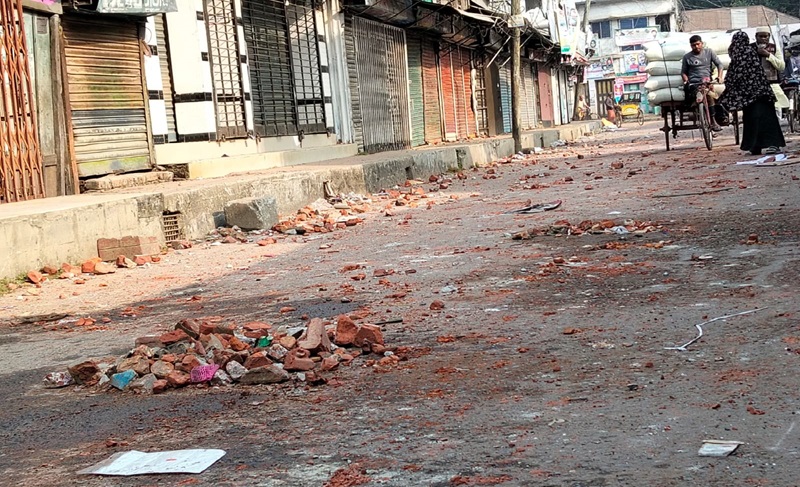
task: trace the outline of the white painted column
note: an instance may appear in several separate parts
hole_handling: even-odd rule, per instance
[[[327,102],[325,106],[327,125],[332,126],[340,141],[344,143],[354,143],[354,137],[348,76],[347,61],[344,44],[344,14],[341,10],[339,0],[330,0],[323,3],[323,21],[325,40],[325,53],[328,60],[328,77],[329,91],[322,91],[330,94],[330,108]],[[327,78],[323,76],[323,87]],[[329,109],[332,113],[329,119]],[[319,53],[322,57],[322,48]]]
[[[144,29],[144,40],[150,51],[144,55],[144,68],[149,102],[150,120],[149,130],[155,144],[164,143],[168,134],[166,110],[163,93],[163,85],[159,60],[159,55],[165,55],[158,51],[154,17],[147,17]]]
[[[203,9],[203,0],[176,0],[178,11],[166,14],[167,28],[167,41],[170,49],[174,92],[174,101],[178,138],[178,142],[210,140],[216,140],[216,117],[213,101],[213,90],[208,52],[208,40]]]

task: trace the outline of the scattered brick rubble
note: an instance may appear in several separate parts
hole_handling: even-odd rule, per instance
[[[523,240],[530,239],[536,236],[584,235],[595,234],[642,234],[662,230],[663,226],[654,222],[646,221],[626,220],[622,222],[618,222],[614,220],[605,220],[599,221],[585,220],[576,225],[571,224],[568,220],[560,220],[545,228],[528,229],[512,234],[511,238],[515,240]]]
[[[50,373],[44,379],[46,387],[55,388],[76,385],[107,390],[114,388],[137,393],[154,394],[191,385],[270,384],[285,382],[294,379],[313,385],[328,383],[323,374],[344,365],[350,365],[357,357],[374,354],[375,358],[364,362],[364,366],[390,367],[408,359],[413,352],[406,347],[391,348],[386,346],[380,326],[372,324],[357,324],[348,315],[340,315],[334,325],[319,318],[311,319],[306,327],[272,329],[272,325],[264,322],[251,322],[239,327],[208,321],[185,319],[176,324],[172,331],[159,335],[144,336],[135,340],[135,348],[123,356],[81,362],[61,371]]]

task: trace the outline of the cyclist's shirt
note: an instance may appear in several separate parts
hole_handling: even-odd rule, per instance
[[[695,54],[692,50],[683,56],[682,61],[681,74],[685,74],[688,78],[690,84],[697,84],[702,83],[705,78],[711,78],[712,70],[712,64],[716,66],[718,73],[722,72],[723,66],[718,56],[710,48],[703,48],[699,54]]]

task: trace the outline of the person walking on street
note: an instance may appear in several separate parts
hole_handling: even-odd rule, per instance
[[[769,27],[758,27],[755,34],[756,41],[750,45],[757,52],[760,59],[760,63],[776,97],[775,109],[779,119],[781,118],[782,109],[789,108],[789,102],[780,85],[785,68],[785,64],[782,49],[778,49],[775,44],[770,43],[771,32]]]
[[[761,154],[763,148],[767,148],[767,153],[777,153],[781,147],[786,145],[774,107],[776,96],[763,70],[759,54],[749,43],[749,36],[744,32],[739,31],[734,34],[728,52],[731,59],[726,78],[725,89],[720,98],[720,103],[729,110],[743,110],[743,134],[740,147],[754,155]]]
[[[604,102],[605,107],[607,112],[607,119],[612,123],[616,121],[615,107],[616,103],[612,94],[608,93]]]
[[[685,54],[682,59],[681,74],[684,84],[685,104],[692,104],[697,94],[698,86],[705,82],[710,81],[712,76],[712,68],[716,67],[717,77],[717,82],[722,82],[723,63],[711,48],[705,48],[701,36],[697,35],[690,36],[690,43],[691,51]],[[716,121],[716,110],[714,97],[709,94],[708,99],[709,110],[712,115],[712,130],[719,133],[722,129]]]

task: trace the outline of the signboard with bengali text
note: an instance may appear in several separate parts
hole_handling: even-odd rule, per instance
[[[615,30],[614,37],[615,43],[618,47],[635,45],[639,45],[656,39],[660,31],[659,27],[655,26],[653,27],[631,29],[619,29]]]
[[[96,12],[101,13],[139,15],[144,15],[160,13],[177,12],[176,0],[99,0]]]

